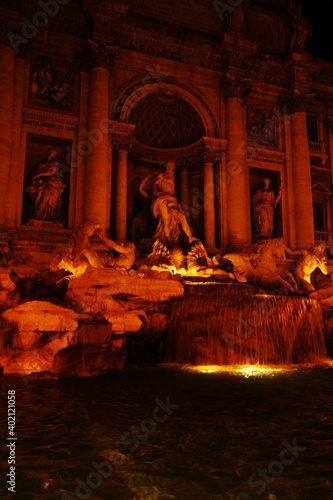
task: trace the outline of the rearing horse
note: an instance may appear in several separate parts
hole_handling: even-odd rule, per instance
[[[279,284],[293,294],[297,289],[297,285],[290,271],[282,277],[277,268],[276,263],[276,259],[282,261],[286,260],[286,255],[291,252],[281,239],[272,239],[260,245],[254,259],[234,253],[225,255],[224,258],[231,261],[233,265],[233,269],[237,279],[240,282],[251,282],[263,288],[269,288]],[[251,264],[251,260],[255,260],[257,264],[254,268]]]

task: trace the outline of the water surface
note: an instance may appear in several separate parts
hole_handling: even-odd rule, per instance
[[[294,500],[333,499],[333,367],[282,369],[265,372],[227,369],[220,371],[199,368],[189,369],[173,366],[127,368],[98,378],[72,378],[56,380],[31,380],[27,386],[21,377],[6,377],[1,382],[1,460],[2,478],[8,473],[6,442],[7,435],[6,410],[8,389],[16,389],[17,418],[16,477],[16,499],[39,499],[84,498],[122,500],[175,498],[179,500],[204,499],[234,500],[263,499]],[[97,480],[98,486],[76,492],[78,477],[85,485],[88,477],[94,470],[91,464],[109,460],[111,453],[117,449],[122,464],[115,465],[110,477]],[[302,447],[292,462],[279,468],[277,464],[284,442]],[[161,410],[154,414],[157,399],[165,403],[167,396],[173,405],[180,405],[166,413]],[[13,498],[2,479],[0,490],[0,498]],[[268,474],[267,480],[258,477],[260,468],[279,472],[274,476]],[[153,414],[160,420],[166,415],[165,421],[154,422]]]

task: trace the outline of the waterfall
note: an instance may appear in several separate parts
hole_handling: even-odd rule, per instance
[[[212,296],[201,295],[196,292],[173,302],[171,309],[166,360],[171,362],[190,363],[197,365],[215,364],[221,365],[257,363],[268,365],[278,365],[308,363],[318,363],[326,358],[326,351],[324,339],[324,326],[321,308],[317,302],[311,299],[288,296],[250,295],[216,294]]]

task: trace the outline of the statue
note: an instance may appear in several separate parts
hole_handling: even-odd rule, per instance
[[[257,253],[253,258],[237,254],[225,254],[223,258],[231,261],[233,265],[233,270],[238,282],[250,282],[265,289],[278,285],[289,292],[293,293],[297,291],[297,285],[290,271],[282,277],[278,272],[276,264],[276,259],[282,261],[286,260],[286,256],[293,253],[284,243],[282,239],[272,239],[260,245]],[[256,260],[256,267],[252,266],[251,260]]]
[[[112,267],[118,271],[129,271],[135,260],[135,245],[130,242],[123,242],[119,244],[106,237],[105,233],[101,230],[101,225],[98,220],[93,222],[86,222],[80,226],[76,232],[71,237],[65,255],[59,255],[54,258],[51,264],[51,270],[63,269],[71,272],[71,278],[81,276],[85,271],[89,265],[94,268],[103,268]],[[115,258],[111,252],[105,252],[100,258],[89,239],[95,234],[110,248],[120,255]]]
[[[35,217],[36,220],[51,221],[60,221],[65,217],[61,210],[62,206],[62,195],[66,185],[63,181],[63,176],[55,159],[57,155],[57,151],[51,148],[50,148],[46,159],[39,164],[37,171],[33,177],[31,183],[27,186],[26,190],[29,194],[34,205]]]
[[[243,0],[237,4],[239,5],[233,8],[231,13],[228,12],[227,21],[228,25],[228,29],[237,33],[240,33],[244,31],[244,27],[245,15],[248,9],[249,5],[249,0]]]
[[[291,22],[293,31],[293,35],[290,44],[290,52],[300,52],[304,50],[308,38],[312,38],[313,29],[304,19],[302,13],[302,5],[295,6],[295,0],[290,2],[289,13],[292,19]]]
[[[165,166],[165,172],[146,177],[142,182],[139,189],[141,195],[150,200],[151,206],[151,212],[158,221],[158,225],[153,237],[154,242],[153,249],[153,254],[157,255],[163,253],[165,247],[169,250],[176,246],[182,230],[186,236],[189,244],[199,240],[193,236],[185,215],[180,205],[177,200],[175,191],[174,174],[175,163],[169,160]]]
[[[282,184],[277,197],[275,197],[274,191],[270,189],[271,179],[267,177],[264,180],[264,186],[257,191],[251,200],[253,231],[256,239],[271,239],[273,236],[273,219],[275,208],[279,205],[282,194]]]
[[[328,273],[326,251],[326,246],[322,243],[318,243],[310,250],[304,250],[298,253],[301,255],[297,262],[296,269],[294,273],[296,281],[299,281],[299,289],[302,289],[306,293],[310,292],[315,291],[315,289],[311,282],[311,275],[317,267],[325,275],[329,274]]]
[[[122,242],[119,244],[110,239],[106,237],[105,233],[99,228],[97,233],[101,240],[110,248],[120,254],[116,259],[110,253],[103,258],[104,262],[108,267],[112,267],[119,271],[129,271],[134,263],[135,259],[135,245],[131,242]]]
[[[94,249],[89,239],[95,232],[99,233],[100,227],[100,221],[95,221],[93,222],[87,222],[82,225],[72,237],[72,239],[70,242],[72,245],[72,251],[73,265],[76,269],[82,262],[82,260],[86,260],[92,267],[96,268],[100,268],[105,267],[103,263],[97,253]]]

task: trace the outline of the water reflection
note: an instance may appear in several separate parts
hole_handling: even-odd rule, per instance
[[[2,438],[7,427],[6,420],[7,390],[14,387],[17,392],[17,498],[25,500],[76,498],[77,478],[83,481],[94,471],[92,464],[108,460],[112,452],[118,451],[124,459],[122,464],[115,466],[112,474],[93,490],[89,498],[97,499],[126,500],[175,498],[181,500],[234,500],[242,493],[243,497],[268,499],[273,494],[278,500],[309,499],[313,500],[330,499],[333,488],[332,480],[333,422],[333,364],[322,367],[280,367],[267,369],[253,365],[236,367],[187,367],[165,366],[130,369],[95,378],[47,380],[33,380],[26,386],[21,378],[7,377],[2,381],[1,390],[2,414],[1,419]],[[284,440],[305,448],[290,466],[285,466],[283,472],[266,485],[265,492],[259,496],[247,478],[280,457]],[[157,423],[156,429],[140,442],[133,453],[122,437],[126,433],[141,427],[143,420],[152,417],[157,398],[165,402],[168,395],[172,404],[180,405],[165,422]],[[0,498],[10,498],[3,482],[0,487]],[[2,470],[7,471],[6,452],[1,457]]]

